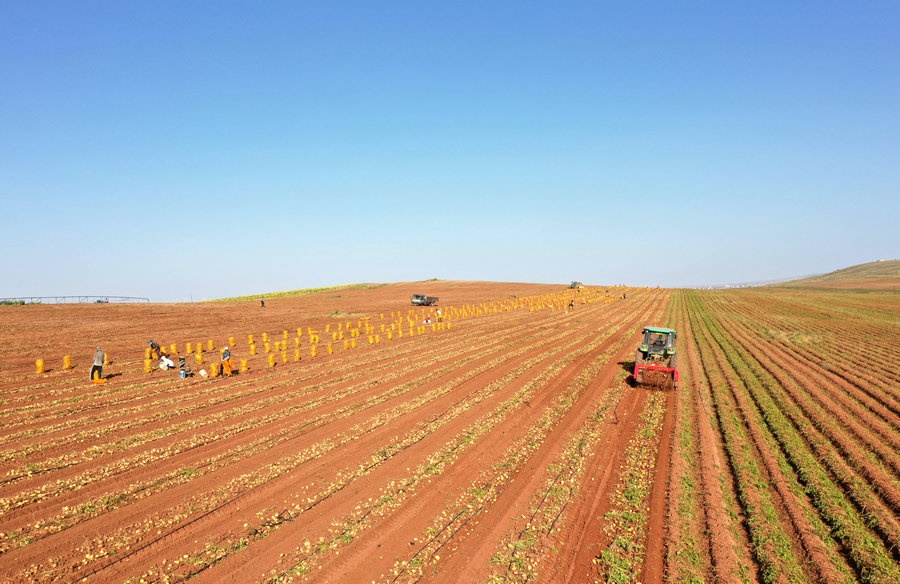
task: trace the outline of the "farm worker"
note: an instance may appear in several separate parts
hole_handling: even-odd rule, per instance
[[[90,379],[93,380],[96,371],[97,379],[102,379],[102,367],[104,363],[105,359],[105,354],[102,350],[100,346],[97,346],[94,355],[93,359],[93,363],[90,374]]]
[[[185,378],[194,376],[192,371],[190,367],[186,362],[184,357],[179,357],[179,366],[181,374],[181,377]]]
[[[152,340],[148,340],[148,344],[151,350],[151,355],[154,359],[161,356],[160,346],[155,342],[151,339]]]
[[[174,362],[165,355],[161,355],[160,358],[159,368],[162,370],[166,370],[170,368],[174,368]]]
[[[437,318],[438,322],[442,322],[442,313],[440,308],[437,308],[436,311]]]
[[[223,376],[231,376],[234,365],[229,348],[227,346],[223,348],[222,359],[222,372]]]
[[[265,304],[264,297],[260,299],[261,307],[262,308],[266,307],[265,306]]]

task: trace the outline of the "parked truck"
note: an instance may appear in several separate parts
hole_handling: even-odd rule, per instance
[[[429,306],[433,305],[438,302],[439,298],[420,294],[413,294],[411,298],[411,304],[417,306]]]

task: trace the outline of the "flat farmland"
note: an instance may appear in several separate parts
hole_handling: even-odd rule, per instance
[[[666,562],[669,581],[859,582],[900,582],[898,514],[900,505],[900,376],[894,362],[900,335],[900,297],[890,292],[874,293],[773,289],[726,291],[678,291],[669,314],[682,335],[683,390],[678,393],[670,470]]]
[[[435,281],[328,290],[313,295],[241,302],[185,304],[33,305],[0,307],[0,580],[11,582],[787,582],[897,582],[900,535],[900,375],[886,363],[900,343],[900,299],[887,292],[855,293],[780,289],[705,291]],[[632,387],[629,373],[642,325],[677,327],[683,381],[677,391]],[[225,344],[249,368],[232,377],[179,379],[176,372],[144,369],[148,338],[187,357],[192,368],[211,370]],[[109,354],[105,384],[90,384],[87,376],[96,344]],[[410,307],[412,292],[440,296],[438,307]],[[46,372],[36,373],[35,359],[44,359]]]

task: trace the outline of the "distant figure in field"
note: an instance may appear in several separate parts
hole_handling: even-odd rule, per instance
[[[186,362],[185,357],[180,357],[179,360],[180,375],[182,378],[191,377],[194,375],[190,367]]]
[[[90,374],[90,380],[95,380],[95,371],[96,373],[96,379],[102,379],[102,369],[105,359],[105,354],[102,350],[100,346],[97,346],[94,355],[93,359],[93,363]]]
[[[160,347],[156,342],[151,339],[147,342],[151,350],[151,358],[158,358],[162,356],[162,353]]]
[[[437,308],[436,313],[437,319],[439,323],[442,322],[442,313],[440,308]]]
[[[260,303],[262,309],[263,308],[265,307],[265,302],[264,297],[260,299]]]
[[[575,302],[574,298],[572,298],[569,303],[568,306],[569,310],[574,309]]]
[[[230,347],[225,346],[223,350],[222,357],[222,376],[231,376],[234,365],[229,348]]]

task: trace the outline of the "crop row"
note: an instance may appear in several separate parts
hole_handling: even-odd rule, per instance
[[[114,431],[132,430],[136,427],[156,424],[164,418],[171,424],[173,410],[194,429],[213,422],[220,423],[222,418],[218,415],[209,420],[196,416],[199,412],[228,401],[238,401],[259,394],[271,397],[255,401],[250,407],[260,410],[284,398],[272,392],[273,386],[259,383],[271,380],[272,376],[265,376],[261,379],[255,377],[246,381],[233,382],[226,388],[219,386],[190,394],[170,392],[165,399],[137,405],[130,408],[110,408],[109,419],[124,418],[123,422],[104,426],[100,424],[104,418],[100,416],[92,416],[88,419],[79,419],[80,424],[90,424],[91,429],[73,433],[70,421],[65,428],[70,431],[53,442],[45,440],[30,447],[26,446],[7,451],[4,455],[9,459],[17,459],[41,450],[50,445],[62,446],[72,441],[81,442],[89,438],[95,439]],[[395,376],[396,370],[390,351],[386,351],[373,361],[366,360],[363,364],[354,366],[355,372],[352,376],[345,370],[327,379],[327,384],[332,387],[350,379],[366,379],[359,387],[364,388],[374,380],[382,383]],[[470,344],[463,341],[454,347],[444,344],[419,353],[423,361],[438,356],[451,357],[468,348]],[[318,381],[318,383],[305,385],[300,393],[288,386],[292,398],[327,388],[326,382]],[[489,347],[502,344],[506,337],[502,332],[491,336],[490,340],[480,346],[478,350],[483,351]],[[35,429],[33,433],[45,435],[59,431],[56,426]],[[316,381],[310,374],[292,377],[296,383]],[[132,433],[127,436],[132,444],[143,442]],[[347,392],[330,390],[329,396],[338,397]],[[138,417],[146,411],[153,412],[148,416]],[[235,410],[242,412],[248,411],[245,406]],[[55,461],[50,461],[44,466],[53,466]],[[67,412],[67,418],[72,419],[72,412]],[[31,461],[32,468],[37,463]]]
[[[0,500],[0,511],[5,512],[12,508],[38,501],[62,491],[71,491],[126,470],[160,461],[188,450],[236,435],[255,427],[271,425],[319,407],[327,401],[333,401],[371,387],[371,380],[366,380],[362,387],[352,386],[341,392],[327,392],[312,400],[280,410],[265,417],[250,418],[225,429],[217,425],[224,419],[220,416],[206,421],[203,425],[216,425],[216,431],[207,435],[195,434],[164,449],[152,449],[110,465],[93,469],[87,473],[62,481],[43,483],[34,491],[20,491],[15,498]],[[270,435],[258,440],[241,444],[237,448],[192,465],[192,472],[186,475],[177,472],[165,477],[151,477],[146,481],[130,485],[129,490],[99,495],[96,500],[122,502],[133,500],[139,492],[143,498],[180,482],[219,469],[223,462],[234,462],[251,454],[272,448],[277,443],[297,437],[298,433],[320,427],[340,417],[351,415],[409,392],[413,388],[423,385],[460,365],[464,366],[472,359],[461,359],[453,365],[446,365],[418,377],[412,382],[397,386],[360,402],[355,402],[327,414],[321,414],[280,428],[278,435]],[[48,533],[72,526],[74,520],[86,520],[110,507],[90,500],[71,509],[64,508],[59,517],[43,521],[6,538],[5,545],[14,545],[17,540],[35,541],[38,529]],[[460,383],[496,365],[496,360],[471,370],[456,382]],[[89,451],[107,455],[116,448],[114,444],[107,444],[102,447],[92,446]],[[430,400],[452,390],[453,386],[443,386],[426,394]],[[157,430],[157,434],[182,432],[178,425],[168,425]],[[396,370],[377,379],[382,383],[401,376],[402,370]],[[126,442],[130,447],[147,441],[139,435],[131,435]],[[248,404],[257,410],[267,402],[282,398],[276,397]],[[505,353],[503,359],[525,353],[529,348],[525,346],[512,353]],[[421,399],[404,404],[409,411],[421,405]],[[189,419],[194,430],[200,425],[197,419]]]
[[[759,566],[761,578],[766,582],[785,581],[801,582],[807,579],[800,553],[794,549],[790,531],[790,516],[782,517],[779,512],[784,506],[781,492],[771,490],[771,486],[780,484],[776,479],[779,465],[771,456],[771,448],[762,434],[764,425],[747,410],[746,388],[740,386],[740,380],[732,374],[720,349],[716,344],[716,339],[709,330],[711,319],[696,299],[691,298],[688,305],[694,335],[693,339],[701,356],[704,375],[710,380],[713,404],[736,485],[739,500],[746,518],[750,541],[754,557]]]
[[[675,425],[676,443],[670,480],[666,561],[669,582],[690,582],[695,584],[706,581],[752,582],[759,580],[757,565],[751,553],[746,515],[738,500],[739,496],[735,488],[736,481],[728,462],[726,450],[722,442],[723,431],[717,419],[710,378],[700,358],[697,337],[703,333],[693,330],[687,311],[685,293],[676,293],[673,304],[672,321],[679,332],[683,383],[676,395]]]
[[[884,427],[896,428],[900,420],[900,402],[892,399],[888,390],[897,390],[895,385],[887,384],[883,387],[862,379],[860,374],[871,374],[873,361],[871,352],[861,364],[846,361],[845,354],[840,348],[840,342],[853,347],[867,345],[867,338],[849,335],[841,324],[818,325],[815,329],[795,316],[789,320],[787,315],[782,316],[778,325],[797,331],[815,330],[815,342],[801,342],[792,337],[774,339],[772,329],[775,325],[768,314],[760,314],[754,323],[744,316],[740,324],[759,340],[791,357],[797,371],[817,377],[827,390],[818,392],[840,402],[840,408],[852,408],[853,415],[858,418],[866,417]],[[897,440],[896,431],[881,432],[888,439]],[[742,313],[757,308],[755,303],[747,302]],[[883,375],[875,375],[872,380],[884,381]],[[876,416],[882,420],[872,420],[871,415]],[[729,319],[734,319],[729,309]]]
[[[410,559],[394,566],[389,581],[415,581],[429,567],[434,568],[443,549],[461,532],[485,513],[517,476],[525,462],[543,445],[559,420],[570,411],[599,370],[607,363],[611,354],[621,349],[620,341],[586,365],[581,374],[561,390],[544,412],[519,439],[508,446],[500,460],[474,478],[469,489],[462,493],[434,519],[423,535],[422,542]],[[542,500],[532,512],[531,520],[509,545],[513,551],[520,550],[522,555],[509,554],[508,561],[501,551],[492,555],[492,563],[502,566],[506,562],[507,573],[502,578],[506,581],[514,581],[534,575],[539,561],[538,538],[546,538],[558,520],[565,504],[574,494],[577,475],[575,471],[590,452],[589,448],[569,450],[567,464],[556,471],[552,487],[542,493]],[[597,423],[616,400],[615,392],[607,391],[597,408],[587,414],[594,423],[595,435],[584,434],[578,444],[587,448],[586,439],[597,440]]]
[[[539,569],[551,545],[550,538],[554,532],[566,523],[565,512],[570,503],[579,495],[587,461],[594,456],[607,427],[607,413],[620,401],[623,394],[622,385],[609,387],[594,403],[584,421],[552,464],[547,467],[541,487],[535,490],[532,496],[528,514],[517,520],[521,526],[508,532],[498,545],[491,558],[493,569],[488,581],[493,583],[535,581],[539,575]],[[597,374],[597,366],[587,367],[579,377],[579,383],[589,383]]]
[[[551,373],[564,365],[571,358],[571,354],[562,358],[542,373],[533,378],[514,396],[496,408],[491,415],[481,420],[449,441],[444,447],[426,457],[407,478],[402,480],[394,479],[378,495],[358,504],[353,515],[336,521],[330,534],[321,536],[316,540],[316,544],[304,543],[288,555],[295,557],[295,565],[287,572],[294,573],[304,573],[312,568],[314,561],[324,553],[352,540],[373,521],[400,505],[408,497],[414,495],[416,487],[423,481],[437,476],[465,450],[476,442],[478,437],[487,432],[516,409],[521,408],[523,402],[552,377]],[[526,371],[542,360],[545,356],[529,360],[526,364],[489,386],[491,394],[524,375]],[[387,443],[376,450],[379,460],[385,462],[403,449]],[[310,498],[305,507],[289,511],[292,520],[300,515],[293,514],[310,510],[321,503],[328,492]],[[473,403],[461,403],[453,415],[447,414],[446,422],[470,409]],[[219,546],[220,553],[215,561],[221,561],[229,549],[234,549],[239,546]],[[365,465],[360,476],[357,471],[352,471],[353,478],[360,478],[373,469]],[[587,347],[576,348],[579,344],[574,344],[568,348],[575,352],[591,349]],[[265,533],[258,524],[254,529],[254,533]],[[415,443],[426,436],[415,434]],[[431,425],[429,435],[439,425]]]
[[[307,460],[311,460],[387,425],[421,407],[425,402],[410,400],[390,418],[380,419],[376,416],[355,426],[335,443],[320,442],[318,447],[312,446],[299,458],[283,458],[268,467],[249,472],[221,485],[216,495],[208,496],[211,492],[202,492],[186,500],[184,505],[148,515],[141,523],[123,527],[123,531],[85,544],[80,549],[88,564],[100,566],[112,558],[118,559],[190,522],[262,484],[275,481]],[[153,496],[176,485],[185,485],[258,452],[269,451],[276,444],[304,431],[310,423],[322,426],[334,418],[313,419],[289,425],[279,432],[282,437],[264,435],[256,442],[250,442],[236,449],[221,452],[195,464],[153,477],[149,476],[143,483],[135,483],[133,489],[108,490],[73,505],[56,517],[57,523],[45,518],[31,525],[32,534],[23,529],[15,541],[25,543],[35,536],[43,536],[57,529],[67,529],[73,526],[71,519],[77,516],[85,520]],[[185,439],[197,441],[168,444],[169,453],[179,454],[192,449],[204,449],[214,440],[220,440],[228,430],[216,420],[216,432],[205,436],[198,432]],[[246,418],[240,427],[233,426],[231,436],[244,432],[251,422],[268,426],[279,426],[283,421],[302,413],[295,405],[274,417]],[[256,535],[264,534],[293,519],[290,515],[281,513],[279,522],[270,515],[261,518],[254,528]],[[385,392],[380,399],[384,403],[405,394],[412,388],[405,382]],[[239,551],[242,545],[250,545],[244,532],[230,542],[221,543],[221,548]],[[429,374],[421,375],[422,383],[431,384],[432,380],[451,372],[449,363],[446,368],[436,368]],[[450,351],[443,345],[443,350],[448,362],[455,361],[455,367],[464,366],[467,359],[454,359],[456,350]],[[531,345],[520,345],[517,350],[504,352],[501,361],[530,350]],[[498,365],[499,360],[471,369],[469,378]],[[343,411],[347,417],[375,404],[369,403],[348,408]],[[561,333],[540,338],[541,343],[556,343],[564,337]],[[378,376],[377,382],[392,387],[392,379],[386,374]],[[322,401],[308,406],[310,413],[330,399],[321,396]],[[563,344],[559,350],[569,350],[584,340],[575,338],[568,348]],[[465,352],[471,348],[465,343],[457,343],[458,351]],[[188,434],[193,431],[189,426],[177,431]],[[248,392],[248,403],[255,403],[255,396]],[[127,466],[139,466],[142,461],[132,460]],[[84,477],[96,483],[102,476]],[[279,385],[275,373],[269,383]],[[337,477],[335,483],[346,482],[347,478]],[[155,466],[164,459],[160,458],[152,462]],[[72,482],[62,490],[71,490]],[[223,556],[215,556],[215,561],[220,561]],[[437,398],[436,394],[429,397],[432,401]],[[232,383],[227,387],[240,388]],[[351,394],[345,394],[342,399],[349,398]],[[359,390],[371,388],[368,384]],[[474,356],[485,354],[475,351]],[[208,555],[205,550],[198,555]]]
[[[826,465],[834,476],[863,508],[878,509],[879,505],[886,505],[891,508],[874,514],[887,523],[900,512],[900,473],[900,459],[897,455],[898,442],[897,425],[886,426],[887,421],[855,406],[855,401],[844,399],[847,392],[853,390],[840,384],[834,385],[809,366],[802,375],[802,359],[788,350],[767,344],[736,322],[732,321],[727,313],[722,315],[721,321],[732,330],[734,337],[772,379],[769,385],[780,406],[796,428],[802,428],[811,448]],[[890,535],[890,547],[898,547],[896,535]],[[870,486],[884,502],[872,502],[873,495]],[[896,527],[884,527],[888,531],[895,531]]]
[[[746,324],[767,340],[792,349],[803,355],[804,361],[839,375],[871,399],[881,402],[897,414],[900,410],[900,372],[887,368],[872,369],[879,362],[877,347],[896,336],[896,326],[892,327],[888,324],[892,317],[889,306],[872,314],[859,314],[855,310],[846,315],[847,296],[830,296],[827,304],[817,305],[815,296],[805,296],[802,301],[786,301],[783,294],[758,294],[735,296],[730,303],[718,302],[716,310],[741,313]]]
[[[824,460],[819,459],[824,445],[810,431],[814,426],[790,400],[782,384],[766,370],[773,367],[763,351],[756,354],[726,328],[728,321],[720,322],[721,312],[714,318],[699,293],[691,293],[687,304],[706,373],[711,378],[716,409],[745,512],[756,557],[764,580],[775,581],[785,578],[792,581],[805,581],[811,572],[824,579],[843,579],[849,572],[843,558],[849,558],[851,571],[867,582],[890,582],[900,578],[896,561],[872,520],[873,508],[864,508],[846,479],[842,481],[835,471],[845,453],[833,454]]]
[[[220,385],[196,384],[187,392],[166,392],[163,398],[126,407],[111,407],[122,403],[103,403],[110,410],[103,414],[74,418],[75,412],[66,412],[67,422],[29,429],[31,435],[46,436],[41,440],[0,452],[0,461],[20,459],[50,449],[95,440],[113,433],[132,432],[127,435],[131,448],[152,439],[142,439],[133,432],[136,428],[158,426],[164,419],[174,432],[180,422],[187,428],[197,429],[209,424],[222,422],[223,416],[230,417],[266,408],[284,401],[285,395],[274,393],[272,385],[260,383],[268,381],[271,376],[237,377],[226,389]],[[292,376],[292,382],[304,385],[300,391],[288,385],[291,400],[328,389],[327,396],[310,405],[317,406],[323,403],[322,399],[334,401],[353,392],[368,388],[374,379],[382,383],[399,375],[390,351],[385,351],[379,360],[354,367],[353,371],[343,370],[338,374],[323,380],[320,373],[316,372]],[[422,352],[420,356],[424,359],[453,354],[468,348],[466,344],[449,345],[443,344]],[[207,417],[197,415],[215,407],[232,402],[238,402],[252,400],[250,404],[235,407],[232,412],[220,412]],[[503,343],[507,337],[501,333],[484,345],[481,350]],[[355,389],[338,390],[330,389],[353,380],[361,381]],[[55,466],[58,462],[51,460],[39,464],[49,467]],[[26,436],[13,434],[11,438],[21,442]],[[17,470],[7,471],[7,476],[16,476]],[[184,421],[173,421],[173,413]],[[74,431],[80,425],[90,429]],[[46,438],[51,434],[60,434],[57,438]],[[171,378],[167,385],[172,388]],[[149,430],[148,435],[158,431]],[[110,446],[104,450],[110,452]]]
[[[507,385],[515,378],[528,379],[515,395],[446,443],[442,449],[430,455],[417,466],[412,476],[406,482],[390,484],[369,501],[360,503],[353,515],[335,521],[329,535],[320,537],[320,546],[304,550],[295,550],[296,558],[294,566],[278,575],[279,581],[289,581],[292,575],[305,574],[313,570],[322,553],[337,550],[340,545],[349,542],[373,522],[401,506],[404,501],[415,495],[415,488],[424,480],[431,480],[439,476],[467,449],[472,447],[483,437],[533,398],[542,387],[548,384],[574,359],[595,350],[616,329],[614,328],[586,343],[572,344],[564,351],[565,355],[547,366],[543,371],[525,378],[523,372],[502,381]],[[440,558],[439,551],[457,531],[454,526],[464,525],[492,501],[499,489],[528,454],[540,445],[542,434],[548,427],[547,422],[539,420],[529,430],[531,438],[524,439],[524,445],[508,449],[506,462],[486,472],[488,477],[473,481],[473,486],[462,494],[459,501],[445,510],[417,541],[421,543],[410,560],[396,564],[391,579],[408,579],[422,573],[426,566],[435,564]],[[572,405],[563,398],[563,405],[547,410],[558,417]],[[545,360],[546,354],[533,362]]]

